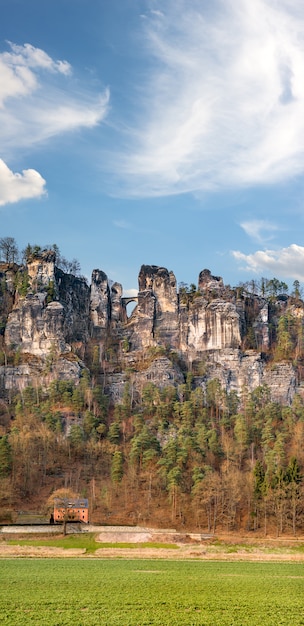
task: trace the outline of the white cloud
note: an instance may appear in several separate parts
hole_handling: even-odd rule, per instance
[[[0,54],[0,75],[5,80],[1,80],[0,101],[1,108],[7,98],[22,96],[30,93],[38,88],[39,84],[36,76],[33,70],[46,70],[55,73],[61,73],[67,75],[71,72],[71,67],[69,63],[65,61],[55,61],[42,50],[28,44],[20,46],[8,41],[11,51],[9,52],[4,52]]]
[[[262,242],[268,241],[273,238],[275,232],[279,230],[278,226],[266,220],[251,220],[240,223],[241,228],[245,231],[246,234],[254,240],[261,243]]]
[[[300,174],[304,169],[304,86],[303,77],[304,55],[304,5],[294,0],[216,0],[211,4],[206,0],[168,0],[164,7],[163,2],[153,2],[153,9],[141,23],[144,29],[150,60],[138,90],[138,107],[136,124],[129,134],[128,152],[115,159],[117,175],[124,175],[125,188],[131,196],[149,196],[280,182]]]
[[[0,141],[2,156],[7,158],[13,155],[15,149],[24,147],[28,149],[35,144],[65,132],[81,128],[88,128],[96,126],[107,114],[109,101],[109,92],[106,88],[103,93],[99,94],[92,93],[80,88],[78,83],[76,88],[71,76],[71,65],[66,61],[54,60],[45,52],[29,44],[21,46],[10,43],[10,51],[0,53]]]
[[[33,169],[22,170],[22,173],[13,173],[4,162],[1,158],[0,161],[0,206],[10,203],[14,203],[24,199],[35,198],[41,197],[46,193],[45,188],[46,182],[38,172]]]
[[[292,243],[289,247],[276,250],[255,251],[255,253],[247,255],[239,251],[233,251],[232,254],[236,260],[242,264],[241,269],[260,274],[264,273],[271,274],[277,277],[282,277],[304,281],[304,247]]]
[[[138,295],[138,289],[132,288],[124,290],[123,295],[125,297],[137,297]]]

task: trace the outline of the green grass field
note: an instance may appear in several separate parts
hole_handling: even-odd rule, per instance
[[[248,563],[147,560],[123,560],[91,559],[0,559],[0,625],[19,626],[95,626],[99,625],[140,626],[150,625],[169,626],[200,625],[224,626],[228,625],[277,626],[282,625],[297,626],[304,623],[304,565],[300,563]]]
[[[62,537],[53,537],[45,539],[40,537],[36,538],[20,539],[11,539],[7,541],[8,545],[24,545],[36,547],[38,546],[53,547],[59,547],[67,550],[73,548],[85,550],[86,554],[94,553],[97,549],[110,548],[108,547],[133,549],[138,548],[139,544],[137,543],[124,543],[96,542],[94,533],[89,533],[87,534],[73,534]],[[161,548],[178,550],[178,546],[175,544],[149,542],[140,543],[140,549],[151,548]]]

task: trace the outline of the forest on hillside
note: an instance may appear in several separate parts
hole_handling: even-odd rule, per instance
[[[54,381],[47,390],[31,387],[14,396],[9,404],[2,401],[0,405],[1,436],[0,441],[0,497],[2,521],[14,520],[15,511],[19,508],[43,511],[51,493],[62,486],[90,499],[91,519],[104,523],[140,523],[189,528],[198,528],[213,532],[222,529],[296,534],[304,529],[304,402],[297,394],[289,407],[271,402],[268,387],[261,387],[249,394],[245,388],[241,399],[235,393],[225,394],[216,379],[208,382],[205,393],[201,388],[192,389],[192,374],[188,373],[185,385],[160,389],[148,383],[143,390],[140,403],[134,408],[131,400],[130,389],[126,388],[122,404],[110,406],[99,385],[94,386],[86,373],[77,386],[65,381]]]

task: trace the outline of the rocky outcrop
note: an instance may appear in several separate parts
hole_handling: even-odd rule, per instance
[[[17,304],[9,316],[5,332],[5,343],[8,348],[35,355],[44,356],[52,349],[60,353],[68,350],[68,346],[64,339],[63,329],[64,321],[62,304],[59,302],[46,303],[46,295],[42,293],[29,294],[24,298],[20,298]]]
[[[27,263],[27,270],[29,281],[29,285],[32,291],[36,292],[44,289],[48,289],[51,283],[55,284],[55,264],[56,254],[51,250],[44,251],[30,258]]]
[[[144,369],[126,374],[120,373],[112,374],[107,377],[107,383],[105,391],[114,403],[121,403],[126,386],[128,386],[133,402],[140,401],[141,394],[144,387],[149,383],[153,384],[161,389],[172,386],[177,386],[184,383],[184,375],[180,368],[176,365],[167,357],[163,356],[158,356]]]
[[[240,346],[241,340],[240,318],[238,313],[234,304],[217,299],[209,303],[202,298],[196,298],[189,308],[188,319],[188,323],[187,346],[193,355],[198,352],[202,352],[208,350],[222,350],[228,348],[235,348]]]
[[[5,330],[5,346],[18,351],[44,357],[52,350],[59,354],[70,351],[72,342],[86,342],[88,338],[89,294],[89,288],[85,281],[66,274],[55,267],[55,255],[51,253],[43,253],[27,264],[28,284],[27,292],[23,296],[17,291],[15,295],[15,304],[8,318]]]
[[[296,391],[297,385],[295,371],[291,363],[278,363],[272,366],[266,363],[261,356],[252,350],[247,351],[228,349],[224,349],[220,351],[213,351],[207,354],[204,365],[205,367],[205,375],[195,377],[194,382],[195,386],[200,386],[205,389],[208,380],[217,379],[222,387],[227,393],[236,392],[240,397],[244,390],[252,391],[258,387],[268,386],[272,400],[277,402],[290,403]]]
[[[31,361],[17,366],[0,366],[0,394],[5,392],[5,390],[16,391],[21,392],[30,385],[39,388],[44,381],[44,385],[48,385],[55,380],[78,381],[80,378],[85,367],[81,361],[75,360],[73,361],[62,357],[52,363],[45,362],[44,360]]]
[[[79,278],[56,269],[55,277],[56,283],[56,290],[58,290],[58,301],[63,305],[63,334],[66,342],[70,344],[76,343],[86,344],[89,338],[90,318],[90,288],[84,278]]]
[[[174,274],[163,268],[155,266],[142,266],[139,276],[139,283],[138,304],[133,313],[129,327],[132,347],[143,348],[153,345],[167,345],[174,349],[187,354],[187,358],[195,358],[198,352],[215,349],[220,350],[227,347],[238,347],[241,341],[240,322],[240,317],[235,305],[218,298],[209,302],[201,292],[205,294],[211,289],[213,294],[216,284],[218,296],[223,287],[221,279],[213,279],[207,269],[200,273],[199,292],[192,298],[181,300],[177,293],[176,280]]]
[[[37,378],[37,370],[22,355],[31,355],[40,360],[38,369],[41,382],[49,382],[50,372],[45,369],[52,354],[53,369],[51,375],[78,380],[84,365],[76,357],[66,360],[67,353],[85,355],[89,345],[96,345],[104,361],[101,377],[104,389],[115,400],[122,398],[124,388],[130,378],[125,372],[132,371],[133,392],[137,394],[148,381],[158,386],[181,385],[188,368],[196,374],[200,363],[204,362],[204,375],[194,375],[195,386],[203,386],[212,378],[217,378],[226,390],[240,393],[244,387],[252,390],[260,385],[267,384],[274,399],[290,402],[296,388],[295,372],[291,364],[279,364],[271,369],[261,353],[268,350],[270,341],[269,334],[270,315],[267,300],[226,288],[220,277],[212,276],[209,270],[200,271],[197,287],[178,289],[174,273],[156,265],[143,265],[139,273],[136,306],[128,319],[122,286],[118,283],[110,285],[106,273],[97,269],[93,270],[90,288],[85,280],[63,272],[55,266],[55,255],[51,250],[35,254],[25,267],[2,267],[2,281],[6,282],[9,306],[4,319],[4,351],[21,355],[21,364],[1,371],[2,388],[11,389],[16,384],[17,388]],[[154,351],[154,357],[147,359],[147,355]],[[247,350],[251,343],[256,349]],[[165,352],[159,355],[159,348]]]
[[[89,316],[89,288],[85,280],[66,274],[55,267],[55,254],[51,251],[44,251],[31,258],[26,267],[15,271],[15,284],[14,303],[6,323],[4,335],[5,354],[17,354],[21,364],[17,366],[7,366],[2,374],[2,383],[6,389],[21,389],[39,379],[40,384],[47,384],[54,378],[78,381],[84,365],[74,359],[66,360],[63,356],[72,352],[72,345],[87,342],[89,334],[88,320]],[[36,357],[35,364],[31,357]],[[50,370],[50,360],[53,364]]]
[[[198,280],[198,290],[206,295],[214,294],[216,297],[220,297],[224,292],[224,286],[222,278],[217,276],[212,276],[210,270],[205,269],[200,272]]]
[[[111,310],[110,299],[110,292],[108,283],[108,279],[105,273],[97,269],[92,271],[92,276],[90,294],[90,317],[92,330],[91,334],[96,337],[103,337],[108,328]]]
[[[124,307],[122,303],[122,297],[123,289],[120,283],[115,282],[111,287],[111,305],[110,320],[113,327],[114,324],[114,328],[119,322],[126,322],[126,312]]]
[[[263,384],[269,387],[271,398],[273,401],[286,404],[290,404],[297,390],[297,379],[295,369],[291,363],[277,363],[267,368],[263,372]]]
[[[128,333],[132,349],[144,349],[154,345],[170,345],[173,349],[178,349],[179,337],[178,300],[176,286],[176,280],[174,274],[166,269],[159,267],[142,265],[139,275],[139,282],[138,303],[132,314],[131,318],[128,325]]]
[[[257,345],[262,350],[268,350],[270,341],[269,338],[269,307],[268,303],[262,302],[259,312],[253,324],[253,328]]]

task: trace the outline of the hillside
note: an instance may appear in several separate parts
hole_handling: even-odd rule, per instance
[[[295,534],[303,529],[304,410],[302,381],[303,363],[303,303],[297,282],[289,295],[287,285],[275,279],[247,283],[232,288],[206,270],[200,271],[197,285],[177,285],[173,272],[161,267],[143,265],[139,273],[137,297],[124,297],[122,285],[112,284],[101,270],[93,270],[91,284],[72,273],[76,266],[61,269],[58,262],[58,248],[44,249],[29,246],[23,264],[10,260],[0,263],[0,498],[3,519],[14,518],[16,509],[42,511],[51,493],[63,486],[90,499],[92,520],[105,523],[144,523],[181,528],[201,528],[214,532],[218,528]],[[129,302],[134,301],[135,309],[128,315]]]

